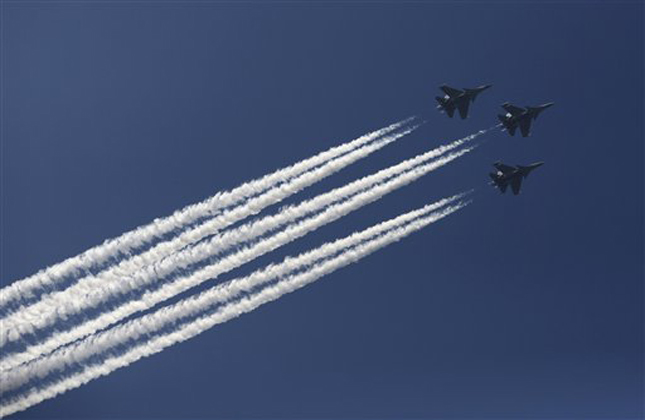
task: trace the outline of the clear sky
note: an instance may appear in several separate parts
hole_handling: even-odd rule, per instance
[[[417,115],[428,122],[411,135],[287,201],[296,202],[495,123],[500,104],[508,100],[522,106],[555,101],[534,124],[532,137],[525,139],[495,131],[478,150],[367,207],[221,278],[226,280],[456,192],[475,187],[474,203],[465,210],[281,300],[21,413],[14,418],[578,418],[640,418],[643,414],[643,2],[353,2],[343,3],[251,2],[3,1],[2,6],[2,280],[5,285],[178,208],[408,116]],[[479,97],[468,120],[450,119],[436,111],[434,98],[442,82],[463,88],[491,82],[494,86]],[[487,185],[490,164],[498,159],[510,164],[546,161],[525,182],[521,196],[502,195]]]

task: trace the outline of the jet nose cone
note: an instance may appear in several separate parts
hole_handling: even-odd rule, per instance
[[[537,168],[543,165],[545,163],[543,162],[538,162],[531,165],[532,168]]]
[[[543,105],[542,106],[543,110],[544,109],[548,108],[554,105],[554,102],[550,102],[548,103],[547,103]]]

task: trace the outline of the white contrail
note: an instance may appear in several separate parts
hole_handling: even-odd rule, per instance
[[[237,267],[298,238],[359,208],[382,197],[392,191],[410,183],[429,172],[444,165],[470,151],[472,147],[463,149],[410,170],[393,178],[385,183],[379,184],[340,203],[327,207],[324,211],[309,217],[250,246],[246,246],[210,265],[195,271],[189,275],[175,279],[171,282],[162,284],[158,289],[147,291],[139,299],[122,302],[121,306],[109,312],[101,314],[66,331],[59,332],[40,343],[31,346],[22,352],[5,355],[0,364],[0,369],[5,370],[38,357],[63,345],[93,333],[114,323],[136,312],[147,309],[163,301]]]
[[[462,193],[436,202],[365,229],[301,254],[294,258],[286,258],[282,263],[268,266],[240,279],[232,280],[192,297],[180,301],[172,305],[90,336],[83,340],[58,349],[49,355],[4,372],[3,387],[5,391],[16,388],[23,385],[32,379],[41,379],[54,371],[61,370],[73,364],[81,364],[88,358],[136,340],[141,337],[151,335],[171,326],[175,326],[185,318],[199,315],[217,305],[239,297],[241,293],[250,293],[256,288],[295,271],[304,269],[318,262],[333,256],[339,252],[352,247],[429,214],[462,198],[466,194]]]
[[[182,326],[170,333],[157,336],[148,341],[130,348],[121,354],[109,357],[95,365],[84,367],[81,371],[7,400],[0,407],[0,416],[5,416],[28,408],[45,400],[82,385],[101,376],[106,375],[117,369],[128,365],[144,357],[157,353],[170,346],[191,338],[217,325],[249,312],[266,303],[276,300],[285,294],[295,291],[334,271],[360,259],[454,212],[467,205],[463,203],[444,209],[386,233],[315,265],[308,270],[290,276],[251,295],[225,305],[212,314],[207,314]]]
[[[285,207],[279,213],[242,226],[214,237],[191,248],[161,260],[191,242],[188,238],[169,245],[162,243],[140,256],[131,259],[138,265],[131,264],[127,266],[130,270],[124,270],[123,263],[96,276],[85,278],[67,290],[50,295],[39,302],[4,320],[5,335],[11,341],[19,339],[21,334],[28,334],[51,325],[60,319],[98,305],[117,295],[124,294],[153,282],[177,270],[211,257],[219,251],[260,236],[314,212],[319,211],[329,204],[339,201],[450,151],[484,133],[482,130],[474,134],[437,148],[370,175],[294,206]],[[196,227],[197,233],[189,231],[189,238],[195,241],[213,232],[214,228]],[[226,214],[222,215],[228,220],[233,219]],[[5,345],[4,341],[0,338],[0,345]],[[134,277],[127,275],[136,272]],[[161,263],[151,265],[157,260]]]
[[[20,338],[19,330],[22,334],[31,332],[30,327],[13,327],[17,325],[28,325],[35,326],[40,321],[51,323],[63,315],[66,303],[75,302],[77,306],[72,309],[77,312],[87,307],[87,294],[98,287],[104,289],[109,282],[122,282],[127,277],[144,267],[154,263],[192,243],[196,242],[236,222],[259,212],[266,207],[279,201],[330,175],[381,148],[414,130],[416,126],[383,137],[378,140],[325,163],[286,182],[276,186],[238,206],[226,210],[211,219],[184,232],[173,239],[159,243],[141,254],[135,255],[97,274],[84,277],[65,290],[46,294],[41,300],[5,317],[2,321],[5,328],[0,332],[0,346]]]
[[[331,148],[312,157],[276,171],[270,174],[243,184],[229,191],[221,192],[199,203],[187,206],[167,217],[155,219],[152,223],[139,227],[116,238],[111,239],[80,254],[46,268],[31,276],[13,283],[0,291],[0,308],[8,309],[7,305],[16,300],[21,301],[26,297],[32,297],[42,288],[48,289],[56,286],[57,283],[72,275],[77,275],[85,270],[106,262],[115,257],[126,255],[131,251],[153,241],[174,230],[207,216],[215,214],[223,208],[239,204],[251,197],[279,184],[304,173],[326,162],[367,144],[387,134],[397,130],[412,120],[412,117],[384,128],[367,134],[347,143]]]
[[[40,328],[46,326],[68,313],[67,308],[73,313],[88,307],[88,296],[97,288],[104,290],[111,281],[115,288],[119,287],[115,282],[124,283],[124,277],[128,277],[137,271],[160,260],[192,243],[196,242],[248,216],[259,212],[266,207],[279,201],[320,180],[379,149],[412,131],[415,127],[385,137],[369,145],[362,147],[334,160],[330,161],[283,184],[275,187],[243,204],[224,212],[204,223],[184,232],[174,239],[160,243],[146,251],[123,261],[93,276],[87,276],[77,281],[77,283],[65,290],[48,294],[35,303],[27,306],[18,312],[11,314],[2,320],[4,327],[0,334],[0,346],[5,345],[7,341],[19,340],[21,334],[31,333],[41,321]]]

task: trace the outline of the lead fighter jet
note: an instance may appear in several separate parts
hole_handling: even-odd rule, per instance
[[[439,88],[445,93],[444,97],[437,96],[436,99],[439,104],[437,108],[441,109],[447,113],[450,118],[452,118],[456,107],[457,108],[462,119],[467,118],[470,103],[475,101],[475,97],[480,93],[493,85],[485,85],[474,88],[465,88],[461,90],[444,85]]]
[[[499,189],[501,193],[505,193],[506,189],[510,185],[514,195],[518,195],[520,191],[522,180],[528,176],[530,172],[543,164],[543,162],[534,163],[527,166],[518,165],[515,167],[504,164],[500,162],[497,162],[492,165],[497,169],[497,173],[490,173],[489,175],[492,180],[492,185]]]
[[[522,136],[526,137],[530,135],[531,121],[537,119],[538,115],[547,108],[554,104],[553,102],[533,107],[528,106],[525,108],[518,107],[507,102],[501,106],[508,112],[504,115],[498,115],[498,118],[512,137],[513,137],[518,126],[519,126]]]

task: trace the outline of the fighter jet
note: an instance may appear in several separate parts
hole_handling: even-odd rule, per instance
[[[505,193],[506,189],[510,185],[514,195],[518,195],[520,191],[522,180],[528,176],[531,171],[542,165],[545,162],[539,162],[531,164],[527,166],[518,165],[515,167],[504,164],[500,162],[497,162],[492,165],[498,170],[494,173],[489,173],[489,175],[492,180],[492,185],[499,189],[501,193]]]
[[[475,97],[480,93],[493,85],[485,85],[474,88],[465,88],[461,90],[444,85],[439,88],[445,93],[444,97],[437,96],[436,99],[439,104],[437,108],[447,113],[450,118],[452,118],[456,107],[457,108],[462,119],[467,118],[470,103],[475,101]]]
[[[514,136],[516,130],[519,125],[522,136],[526,137],[530,135],[531,121],[537,119],[538,115],[547,108],[553,105],[553,102],[533,107],[528,106],[525,108],[518,107],[506,102],[501,106],[508,112],[504,115],[498,115],[498,118],[511,136]]]

